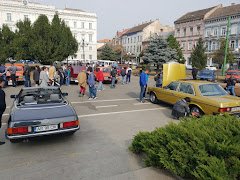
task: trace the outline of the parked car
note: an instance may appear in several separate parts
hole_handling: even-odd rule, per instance
[[[179,81],[174,81],[167,86],[162,88],[150,87],[148,89],[148,94],[150,94],[150,101],[153,103],[157,103],[158,101],[162,101],[173,105],[179,100],[187,97],[191,97],[191,101],[189,105],[192,112],[196,112],[202,114],[215,114],[228,113],[233,114],[239,116],[240,114],[240,98],[231,96],[218,84],[210,82],[203,81],[185,80]]]
[[[238,70],[229,70],[226,72],[225,81],[226,83],[227,79],[229,79],[233,74],[233,78],[236,79],[237,82],[240,82],[240,71]]]
[[[13,65],[17,67],[16,76],[16,81],[19,82],[23,82],[24,80],[24,74],[23,76],[24,72],[24,64],[20,63],[16,63]],[[7,71],[6,75],[9,86],[11,83],[11,75],[9,71]],[[6,63],[5,65],[6,69],[10,68],[11,66],[11,64],[10,63]]]
[[[62,93],[59,87],[48,87],[44,88],[36,87],[32,87],[30,88],[24,88],[20,91],[18,95],[13,95],[10,97],[15,99],[14,100],[11,110],[8,122],[8,126],[6,132],[6,136],[12,143],[16,142],[20,142],[25,139],[41,136],[66,133],[71,134],[75,133],[76,131],[80,129],[80,125],[78,117],[74,109],[65,97],[68,93]]]
[[[197,75],[197,79],[202,80],[215,81],[216,77],[215,71],[213,70],[208,70],[207,69],[199,71]]]
[[[206,66],[206,69],[216,71],[218,69],[214,66]]]

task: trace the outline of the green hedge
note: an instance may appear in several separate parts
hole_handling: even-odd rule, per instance
[[[141,132],[134,137],[130,150],[137,154],[144,154],[146,158],[145,159],[146,165],[162,168],[169,170],[175,174],[185,178],[202,179],[221,179],[225,180],[234,179],[240,179],[240,120],[231,116],[225,115],[223,116],[205,116],[199,119],[190,118],[182,120],[179,124],[171,124],[163,128],[159,128],[152,132]]]

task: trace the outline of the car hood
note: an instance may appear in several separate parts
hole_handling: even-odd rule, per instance
[[[39,107],[35,107],[27,108],[29,107],[19,108],[15,109],[15,111],[11,113],[12,122],[13,121],[22,121],[37,120],[50,119],[59,118],[63,117],[76,116],[76,114],[73,108],[69,105],[60,105],[62,106],[58,106],[42,107],[44,106]]]
[[[212,100],[216,102],[220,105],[221,108],[228,107],[236,107],[240,106],[240,98],[233,96],[227,95],[225,96],[218,96],[206,97],[210,100]]]

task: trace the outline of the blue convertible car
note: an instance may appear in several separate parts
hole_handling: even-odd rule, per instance
[[[78,117],[74,109],[71,105],[65,98],[68,94],[61,92],[60,88],[56,87],[48,87],[44,88],[36,87],[30,88],[23,88],[18,95],[13,95],[10,97],[15,99],[12,106],[10,114],[8,123],[8,127],[6,133],[7,138],[12,142],[18,142],[33,137],[42,136],[65,133],[72,134],[80,129],[80,125]]]

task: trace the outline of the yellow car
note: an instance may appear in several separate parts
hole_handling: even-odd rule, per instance
[[[177,101],[186,97],[190,97],[191,101],[189,105],[191,110],[191,112],[195,112],[201,114],[201,115],[206,114],[208,115],[211,114],[228,113],[233,114],[240,115],[240,98],[231,96],[218,84],[210,82],[203,81],[186,80],[182,80],[178,81],[174,81],[167,86],[162,88],[150,87],[148,89],[148,94],[150,94],[150,101],[157,104],[158,100],[171,104],[175,104]]]

